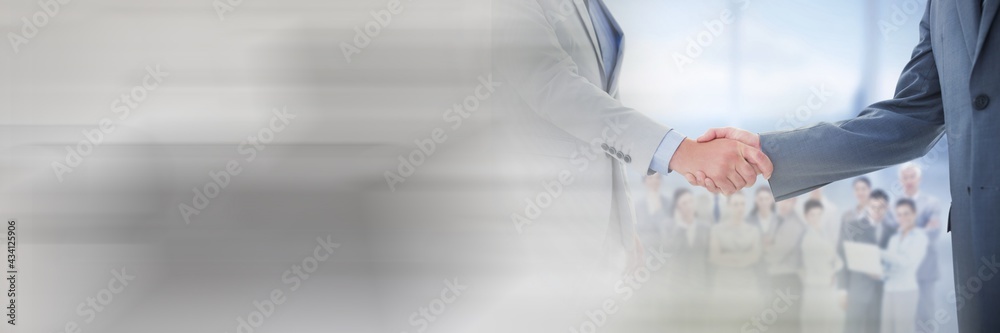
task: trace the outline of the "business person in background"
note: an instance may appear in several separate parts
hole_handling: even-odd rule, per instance
[[[821,123],[812,127],[760,135],[733,128],[710,129],[699,141],[709,141],[716,138],[736,139],[755,147],[761,147],[774,163],[775,169],[770,184],[778,201],[835,181],[864,174],[915,159],[926,154],[944,134],[948,135],[951,205],[948,224],[952,237],[955,292],[962,297],[958,307],[959,327],[962,333],[1000,331],[1000,279],[990,279],[971,297],[965,286],[967,281],[982,280],[980,267],[997,267],[1000,244],[1000,156],[997,152],[1000,142],[1000,24],[996,24],[1000,4],[998,0],[929,0],[921,23],[919,41],[899,78],[894,98],[873,104],[852,119],[836,123]],[[701,174],[686,175],[693,184],[709,184]]]
[[[777,232],[778,220],[774,210],[774,199],[769,189],[765,186],[760,186],[754,191],[753,202],[753,207],[746,218],[747,224],[758,228],[762,237],[761,242],[764,253],[764,258],[767,258],[767,253],[774,245]],[[768,263],[763,259],[756,267],[761,292],[764,296],[772,289],[771,285],[770,274],[768,274]]]
[[[882,306],[881,333],[908,333],[915,332],[917,307],[921,292],[918,283],[918,269],[927,251],[928,238],[923,229],[915,227],[917,207],[914,201],[910,199],[900,199],[895,206],[896,218],[899,225],[898,230],[890,239],[886,248],[882,252],[882,259],[887,265],[884,280],[884,294]]]
[[[911,200],[914,204],[915,226],[923,230],[928,239],[926,253],[917,273],[917,279],[919,286],[919,298],[916,316],[916,323],[934,320],[935,305],[936,283],[939,278],[939,271],[937,251],[935,245],[941,230],[938,210],[939,202],[937,198],[921,190],[922,168],[914,162],[908,162],[901,166],[898,173],[903,192],[903,198]]]
[[[642,178],[645,189],[645,196],[635,204],[637,231],[644,247],[658,248],[662,243],[662,239],[667,231],[672,209],[668,198],[664,197],[661,190],[662,178],[661,174],[654,174],[650,175],[644,175]]]
[[[863,218],[867,211],[867,206],[871,189],[871,182],[869,178],[865,177],[856,177],[852,184],[853,193],[858,203],[852,208],[847,209],[844,213],[841,219],[842,223],[844,223],[862,218]]]
[[[842,222],[837,204],[826,195],[821,187],[809,192],[807,196],[803,200],[799,200],[799,205],[798,210],[804,213],[804,204],[809,200],[817,200],[824,206],[823,215],[823,224],[831,241],[836,241],[840,235],[838,233],[841,228]]]
[[[702,171],[719,180],[724,191],[729,193],[754,184],[758,174],[770,175],[771,164],[760,150],[734,140],[700,143],[620,102],[618,86],[625,47],[625,34],[601,0],[505,0],[493,2],[492,58],[495,78],[504,85],[498,88],[492,105],[499,132],[506,132],[501,148],[524,152],[509,158],[511,164],[540,166],[529,173],[544,182],[546,178],[572,180],[538,219],[522,230],[530,235],[548,227],[551,232],[543,238],[561,238],[573,249],[549,247],[535,252],[573,252],[576,259],[603,258],[605,270],[625,270],[624,261],[638,262],[639,243],[636,239],[634,210],[627,179],[626,168],[638,174]]]
[[[795,219],[779,219],[773,212],[774,203],[769,190],[766,186],[762,186],[757,189],[758,203],[758,208],[772,211],[767,215],[774,217],[773,231],[770,238],[763,248],[764,278],[767,289],[762,289],[764,304],[769,307],[774,301],[774,291],[779,290],[796,295],[801,295],[803,290],[802,282],[800,275],[803,263],[801,244],[805,231],[805,227],[802,222]],[[787,332],[799,332],[801,302],[793,302],[782,315],[777,318],[769,331],[778,333]],[[765,195],[768,199],[760,198]]]
[[[705,296],[708,292],[708,256],[710,225],[697,211],[695,198],[691,191],[685,188],[680,188],[673,193],[673,217],[664,236],[663,247],[670,256],[667,271],[670,298],[665,300],[669,307],[664,313],[668,318],[670,331],[692,332],[700,329],[712,320],[713,313],[707,313],[703,310],[709,305]]]
[[[801,312],[801,332],[816,333],[842,333],[844,310],[837,306],[836,276],[843,267],[843,262],[837,253],[837,246],[826,234],[827,230],[823,225],[823,213],[824,207],[820,201],[812,199],[806,201],[804,212],[807,227],[801,241],[802,264],[801,277],[803,286]],[[790,206],[794,205],[795,198],[779,202],[779,207],[787,202],[791,202]]]
[[[883,282],[880,277],[843,269],[840,278],[842,290],[842,304],[846,304],[846,320],[843,333],[878,333],[880,328],[883,288]],[[837,250],[840,257],[845,259],[844,242],[852,242],[877,245],[880,249],[885,249],[891,236],[895,233],[896,229],[888,223],[888,213],[889,197],[883,190],[874,190],[870,196],[868,208],[868,212],[864,218],[843,224]]]
[[[711,227],[709,246],[709,262],[714,266],[713,279],[713,292],[716,311],[713,320],[722,323],[722,327],[739,327],[761,307],[761,294],[759,288],[757,265],[760,261],[762,253],[761,234],[759,228],[748,224],[745,219],[747,200],[745,194],[741,191],[730,195],[727,201],[721,221]]]

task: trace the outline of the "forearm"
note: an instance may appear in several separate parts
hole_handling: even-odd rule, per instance
[[[928,10],[920,23],[920,39],[898,80],[893,98],[871,105],[855,118],[837,123],[822,123],[809,128],[761,135],[760,142],[765,153],[770,157],[775,169],[770,183],[776,199],[786,199],[832,182],[864,174],[920,157],[930,150],[943,134],[945,121],[940,82],[931,41]]]

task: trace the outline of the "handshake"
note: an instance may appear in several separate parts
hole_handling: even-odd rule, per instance
[[[669,163],[670,169],[683,175],[691,185],[703,187],[713,193],[732,194],[740,190],[754,185],[759,174],[768,179],[772,176],[773,166],[769,158],[762,152],[759,135],[736,128],[712,128],[696,140],[686,139],[680,144]]]

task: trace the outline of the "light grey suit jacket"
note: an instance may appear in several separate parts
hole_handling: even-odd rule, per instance
[[[981,12],[980,0],[929,0],[926,12],[920,24],[919,42],[899,79],[894,98],[873,104],[855,118],[837,123],[822,123],[812,127],[785,132],[762,134],[761,141],[764,152],[771,158],[775,168],[770,184],[777,199],[785,199],[835,181],[863,174],[917,158],[927,153],[944,134],[948,135],[952,205],[949,221],[954,246],[955,282],[961,286],[973,279],[988,280],[977,293],[957,291],[962,332],[1000,332],[1000,275],[996,271],[995,258],[1000,251],[1000,105],[1000,24],[995,24],[1000,1],[987,0]]]
[[[493,2],[492,60],[495,74],[507,89],[497,91],[493,106],[498,128],[509,132],[502,145],[515,151],[504,160],[516,161],[516,167],[529,170],[517,179],[555,179],[558,172],[567,171],[573,180],[536,221],[519,229],[527,238],[539,234],[540,243],[563,244],[556,251],[574,252],[591,259],[605,255],[594,251],[631,251],[635,249],[635,215],[627,183],[626,168],[631,168],[638,174],[646,174],[659,143],[670,129],[654,121],[639,111],[624,106],[619,98],[617,81],[624,50],[624,34],[609,13],[613,26],[622,37],[614,71],[606,76],[597,34],[584,0],[505,0]],[[602,4],[590,10],[608,10]],[[533,196],[529,188],[525,196]]]

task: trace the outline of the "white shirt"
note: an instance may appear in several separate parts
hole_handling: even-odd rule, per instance
[[[918,290],[917,271],[925,256],[928,242],[928,237],[922,229],[913,227],[904,238],[899,231],[890,238],[886,249],[882,251],[882,260],[887,265],[884,288],[885,292]]]

